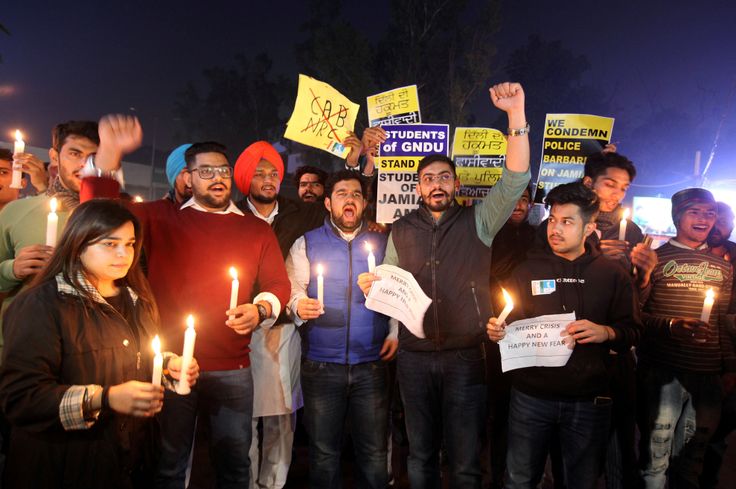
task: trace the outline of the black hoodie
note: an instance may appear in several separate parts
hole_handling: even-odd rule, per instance
[[[517,305],[511,315],[510,320],[525,319],[543,315],[575,312],[577,319],[586,319],[594,323],[612,327],[616,333],[616,340],[599,344],[577,344],[567,364],[562,367],[531,367],[511,371],[513,386],[518,390],[535,397],[558,400],[592,399],[596,396],[608,394],[608,377],[606,366],[610,350],[625,351],[637,343],[642,330],[632,282],[622,267],[602,256],[599,251],[586,243],[585,253],[573,261],[555,255],[548,246],[530,251],[526,261],[522,262],[507,283]],[[539,280],[555,280],[554,292],[544,295],[532,295],[532,282]]]

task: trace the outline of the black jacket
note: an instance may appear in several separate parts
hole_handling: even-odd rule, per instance
[[[529,395],[551,399],[584,399],[606,394],[608,390],[608,375],[606,366],[610,349],[623,352],[638,343],[642,330],[632,282],[622,267],[602,256],[597,250],[586,243],[586,253],[572,261],[557,256],[547,247],[530,251],[527,260],[517,267],[507,285],[516,305],[508,321],[552,314],[575,312],[577,319],[586,319],[597,324],[610,326],[616,331],[616,341],[597,344],[577,344],[567,364],[562,367],[531,367],[512,371],[512,381],[515,388]],[[532,295],[532,280],[555,280],[555,291],[545,295]]]
[[[59,292],[56,281],[49,281],[18,296],[4,317],[5,350],[0,377],[0,405],[12,427],[4,480],[7,487],[41,488],[66,487],[89,488],[93,487],[114,488],[145,487],[151,480],[153,465],[150,455],[155,449],[155,420],[131,417],[104,410],[96,423],[86,430],[65,431],[60,421],[59,408],[62,397],[70,385],[94,385],[111,386],[134,380],[151,382],[151,341],[156,326],[140,307],[132,305],[132,324],[109,305],[101,304],[102,312],[83,307],[80,297]],[[138,328],[138,342],[132,326]]]
[[[426,338],[421,339],[413,335],[402,325],[400,331],[400,345],[403,350],[416,351],[429,351],[463,349],[480,345],[485,337],[485,323],[491,315],[489,281],[491,249],[480,240],[477,233],[474,208],[454,205],[444,212],[439,222],[435,222],[424,205],[395,222],[392,229],[392,239],[398,255],[399,267],[412,273],[423,290],[433,301],[425,314],[423,326]]]

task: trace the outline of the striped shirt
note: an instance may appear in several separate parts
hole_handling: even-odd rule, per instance
[[[728,309],[731,292],[733,272],[731,265],[720,257],[709,254],[707,249],[692,249],[681,244],[673,239],[657,249],[658,263],[652,275],[650,292],[643,308],[643,319],[645,326],[645,333],[638,351],[640,362],[644,364],[653,364],[666,367],[676,371],[703,373],[720,373],[724,371],[736,371],[736,361],[731,336],[727,333],[725,315]],[[715,301],[710,318],[707,339],[702,343],[671,336],[669,326],[672,318],[700,318],[707,290],[711,288],[715,293]]]

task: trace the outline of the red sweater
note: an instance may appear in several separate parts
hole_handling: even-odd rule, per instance
[[[290,284],[277,240],[268,224],[250,215],[208,213],[189,208],[180,210],[168,201],[161,200],[132,205],[131,209],[141,221],[149,279],[160,311],[163,349],[181,354],[187,314],[194,315],[196,334],[195,354],[202,371],[232,370],[249,366],[249,351],[250,335],[239,335],[226,325],[232,280],[228,270],[232,265],[237,269],[240,282],[238,304],[250,303],[257,292],[269,292],[275,295],[284,307],[290,295]]]

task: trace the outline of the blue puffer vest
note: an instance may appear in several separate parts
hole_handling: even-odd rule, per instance
[[[368,271],[366,243],[370,243],[378,265],[383,261],[386,244],[386,235],[362,230],[350,243],[344,240],[327,219],[324,225],[305,234],[306,251],[310,266],[310,279],[307,293],[310,298],[317,298],[317,265],[321,264],[324,269],[324,314],[301,327],[303,355],[309,360],[343,364],[356,364],[378,360],[381,347],[388,332],[388,317],[369,310],[365,307],[365,299],[357,283],[358,274]]]

